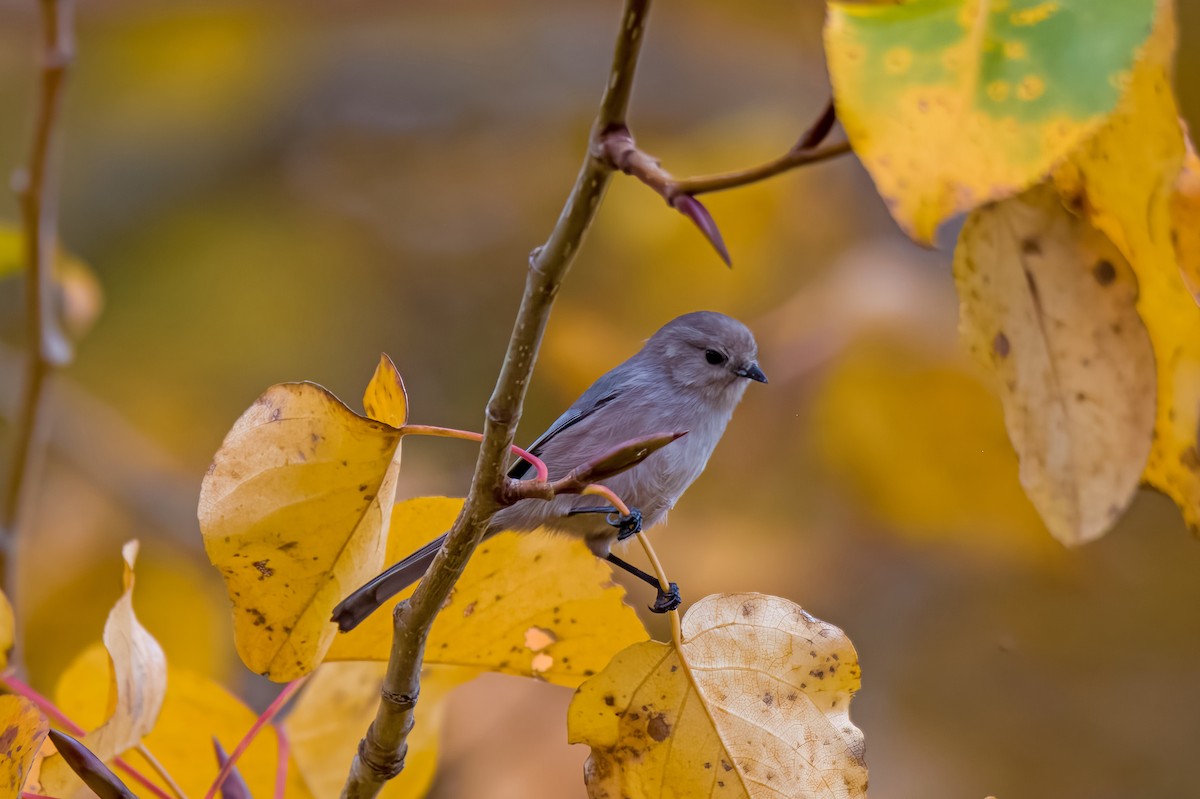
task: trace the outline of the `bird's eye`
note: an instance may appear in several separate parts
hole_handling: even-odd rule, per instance
[[[711,349],[707,349],[705,352],[705,358],[708,363],[712,365],[719,365],[725,363],[727,359],[725,355],[718,351]]]

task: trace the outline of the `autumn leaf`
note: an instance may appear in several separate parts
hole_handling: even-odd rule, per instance
[[[592,747],[584,775],[591,798],[657,799],[662,796],[715,797],[865,797],[867,781],[863,735],[849,720],[849,702],[861,683],[856,650],[840,629],[816,619],[786,599],[758,594],[727,594],[707,597],[694,605],[683,619],[681,645],[644,641],[619,653],[605,670],[579,687],[568,712],[568,740]]]
[[[170,667],[168,671],[168,690],[156,725],[142,742],[190,797],[202,797],[218,773],[217,761],[212,755],[212,739],[216,737],[227,751],[232,751],[256,720],[257,714],[221,686],[208,678],[180,668]],[[108,675],[107,655],[101,646],[93,646],[79,655],[59,678],[55,693],[55,704],[78,723],[89,726],[105,712]],[[255,796],[271,797],[275,783],[278,743],[274,727],[266,726],[239,760],[237,766]],[[127,751],[122,756],[163,788],[168,789],[136,751]],[[306,799],[311,796],[293,770],[289,775],[287,795],[290,799]],[[82,740],[90,744],[89,735]]]
[[[1107,237],[1064,208],[1053,186],[1043,185],[972,213],[956,247],[954,269],[960,297],[962,337],[979,362],[996,375],[1010,438],[1021,460],[1021,482],[1052,534],[1065,544],[1080,544],[1102,535],[1119,519],[1135,493],[1149,453],[1155,413],[1155,362],[1149,337],[1135,307],[1139,288],[1128,262]]]
[[[1200,304],[1200,159],[1190,141],[1186,141],[1187,149],[1183,167],[1178,176],[1170,200],[1171,225],[1176,257],[1185,282],[1196,301]]]
[[[49,723],[33,702],[23,697],[3,694],[0,698],[0,799],[15,799],[19,797],[34,759],[49,729]]]
[[[299,771],[313,796],[331,797],[339,794],[363,733],[375,718],[386,664],[374,662],[324,663],[309,681],[284,724]],[[417,723],[408,737],[404,769],[400,776],[386,783],[379,795],[384,799],[418,799],[426,794],[435,775],[445,698],[451,689],[477,675],[479,670],[430,665],[422,671],[420,701],[416,709]]]
[[[573,687],[605,666],[614,653],[648,636],[633,610],[623,603],[624,590],[611,582],[611,569],[593,555],[581,541],[556,535],[503,533],[484,541],[470,560],[451,597],[431,628],[424,661],[426,665],[465,666],[483,670],[537,677],[553,683]],[[449,529],[463,502],[459,499],[421,498],[398,504],[394,509],[388,544],[388,561],[393,563]],[[337,637],[327,656],[329,660],[388,660],[393,633],[391,601],[351,632]]]
[[[124,591],[110,612],[104,628],[103,643],[111,667],[99,694],[107,697],[111,710],[106,721],[87,734],[86,747],[101,760],[106,761],[137,745],[155,727],[167,689],[166,659],[159,644],[138,621],[133,609],[134,566],[138,551],[138,541],[130,541],[121,549],[124,560]],[[64,791],[73,783],[73,778],[59,756],[51,756],[42,764],[41,782],[52,793]]]
[[[1095,130],[1114,109],[1155,20],[1172,14],[1164,0],[1097,2],[1093,0],[1014,0],[1000,4],[976,0],[916,0],[895,6],[831,2],[824,38],[838,115],[853,146],[900,226],[917,241],[931,244],[938,225],[952,215],[1016,193],[1042,179],[1051,167]]]
[[[357,415],[324,388],[311,383],[289,383],[270,387],[238,420],[226,438],[202,484],[198,515],[209,560],[222,571],[232,604],[236,647],[247,667],[276,681],[290,681],[315,669],[337,630],[329,620],[332,609],[346,594],[382,570],[385,521],[390,517],[399,465],[400,431],[386,422]],[[374,414],[403,422],[407,413],[402,382],[385,355],[366,392],[366,405]]]
[[[1200,311],[1185,283],[1172,239],[1194,221],[1181,220],[1181,229],[1173,228],[1172,200],[1185,156],[1185,144],[1170,83],[1176,31],[1170,14],[1162,15],[1116,114],[1053,175],[1066,206],[1076,209],[1112,240],[1130,264],[1138,280],[1138,310],[1153,343],[1157,370],[1157,407],[1153,441],[1143,480],[1172,497],[1191,526],[1200,526],[1200,456],[1197,452],[1197,431],[1200,426]]]

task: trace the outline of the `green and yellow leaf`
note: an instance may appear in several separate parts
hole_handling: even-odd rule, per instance
[[[432,627],[424,661],[426,665],[460,666],[540,678],[553,683],[573,687],[605,666],[615,653],[648,635],[632,609],[623,603],[624,590],[612,582],[610,566],[596,558],[581,541],[555,535],[503,533],[482,543],[470,560],[449,601]],[[462,506],[460,499],[420,498],[397,504],[393,513],[387,553],[389,563],[397,561],[449,529]],[[387,660],[391,648],[393,601],[377,611],[352,632],[338,636],[328,653],[328,660]]]
[[[901,227],[918,242],[931,243],[938,225],[950,216],[1014,194],[1035,183],[1103,122],[1117,105],[1156,19],[1171,17],[1171,7],[1165,0],[1102,2],[1091,0],[917,0],[889,6],[831,2],[824,40],[838,115],[852,144]]]
[[[339,794],[361,737],[376,715],[386,664],[375,662],[324,663],[306,685],[284,725],[291,744],[293,757],[306,785],[314,796],[335,796]],[[438,748],[444,711],[444,701],[450,690],[478,675],[478,670],[430,665],[423,670],[417,723],[408,737],[404,771],[398,777],[386,783],[379,795],[384,799],[417,799],[427,793],[436,773]]]
[[[1129,262],[1139,282],[1138,309],[1152,340],[1157,366],[1157,408],[1153,442],[1144,475],[1144,480],[1173,498],[1192,527],[1200,526],[1200,455],[1197,451],[1197,430],[1200,423],[1200,312],[1186,284],[1173,240],[1192,222],[1172,220],[1172,200],[1185,156],[1185,143],[1170,83],[1175,36],[1172,16],[1163,15],[1134,73],[1119,109],[1097,134],[1054,173],[1055,181],[1067,206],[1087,216],[1094,226],[1110,238]]]
[[[23,697],[12,695],[0,696],[0,799],[16,799],[20,796],[34,760],[49,730],[49,723],[32,701]]]
[[[842,631],[816,619],[788,600],[759,594],[728,594],[706,597],[692,607],[684,618],[681,647],[647,640],[619,653],[605,670],[579,687],[568,713],[568,740],[592,747],[584,775],[591,798],[658,799],[663,796],[710,797],[866,797],[867,776],[862,733],[849,720],[849,702],[861,683],[857,654]]]
[[[1052,534],[1065,544],[1080,544],[1102,535],[1119,519],[1135,493],[1150,450],[1155,414],[1155,360],[1149,337],[1136,309],[1138,284],[1127,260],[1106,236],[1064,207],[1053,186],[1043,185],[973,212],[962,231],[955,254],[954,270],[960,298],[962,337],[979,362],[996,377],[1010,438],[1021,460],[1021,482]]]
[[[236,647],[247,667],[276,681],[289,681],[315,669],[337,632],[329,617],[334,606],[342,597],[377,573],[383,565],[385,520],[390,518],[399,466],[400,431],[389,424],[355,414],[327,390],[310,382],[273,385],[244,413],[227,436],[202,484],[198,515],[209,559],[222,573],[232,602]],[[371,405],[377,414],[404,419],[403,392]]]

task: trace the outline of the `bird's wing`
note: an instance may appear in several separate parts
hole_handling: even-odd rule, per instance
[[[617,398],[622,393],[622,387],[613,385],[601,378],[587,391],[543,433],[527,449],[532,455],[540,455],[544,448],[555,436],[574,425],[582,421]],[[518,459],[509,470],[508,477],[515,479],[524,479],[532,473],[533,465],[522,459]]]

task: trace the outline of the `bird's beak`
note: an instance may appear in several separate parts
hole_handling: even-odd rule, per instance
[[[752,363],[747,366],[737,370],[735,374],[740,377],[747,378],[762,383],[768,383],[768,379],[759,367],[757,363]]]

